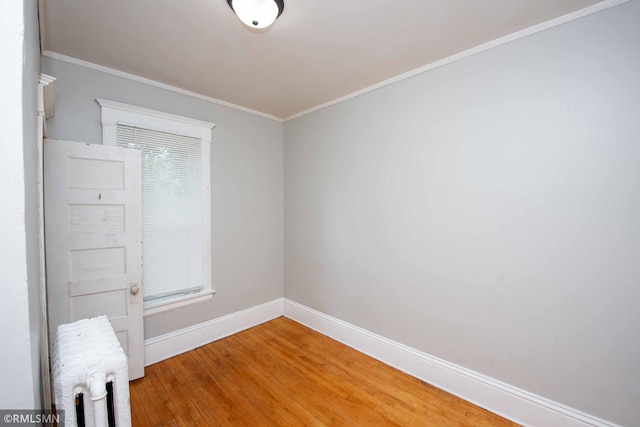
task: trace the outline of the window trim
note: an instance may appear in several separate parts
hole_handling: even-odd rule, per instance
[[[203,288],[201,292],[192,295],[177,297],[173,300],[152,301],[144,305],[144,315],[148,316],[180,307],[185,305],[210,299],[215,292],[212,286],[211,251],[211,168],[210,162],[211,144],[211,131],[216,125],[212,123],[145,108],[107,100],[96,98],[97,103],[101,106],[102,143],[106,145],[117,146],[117,124],[127,125],[198,138],[202,141],[202,150],[203,228],[204,239],[203,252],[204,260],[203,265],[204,273]]]

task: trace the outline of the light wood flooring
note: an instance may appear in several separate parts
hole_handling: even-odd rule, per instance
[[[144,378],[130,383],[131,407],[134,426],[426,426],[515,426],[511,422],[399,371],[291,320],[282,317],[148,367]]]

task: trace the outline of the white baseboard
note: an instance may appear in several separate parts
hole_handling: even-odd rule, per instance
[[[160,336],[145,340],[144,344],[145,350],[145,367],[223,338],[281,316],[283,312],[283,298],[272,301],[218,318]]]
[[[413,376],[497,414],[525,426],[540,426],[575,427],[579,426],[620,427],[615,424],[526,391],[391,340],[287,299],[282,298],[273,301],[157,337],[145,340],[145,367],[273,319],[283,315]]]
[[[617,426],[614,424],[534,394],[473,371],[411,348],[287,299],[283,300],[283,307],[285,316],[426,382],[513,421],[526,426],[555,426],[559,427],[592,426]]]

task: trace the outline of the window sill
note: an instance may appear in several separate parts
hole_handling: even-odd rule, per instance
[[[207,290],[193,295],[189,295],[182,297],[159,302],[154,302],[150,303],[144,307],[144,317],[147,317],[195,303],[206,301],[212,299],[215,290]]]

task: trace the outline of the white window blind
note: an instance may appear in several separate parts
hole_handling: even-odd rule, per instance
[[[203,210],[202,165],[202,139],[142,128],[118,123],[117,128],[117,142],[119,146],[142,150],[142,225],[143,251],[143,290],[145,302],[167,299],[201,292],[205,283]]]

